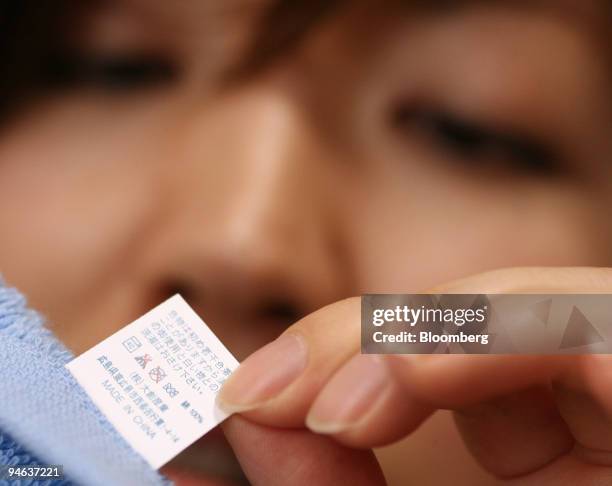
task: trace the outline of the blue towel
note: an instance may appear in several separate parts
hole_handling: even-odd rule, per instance
[[[63,465],[66,481],[42,482],[21,482],[22,485],[29,484],[124,486],[172,485],[170,481],[151,468],[141,456],[137,454],[107,420],[64,366],[74,356],[44,325],[41,316],[27,307],[26,299],[16,290],[5,286],[0,278],[0,465],[39,465],[50,464]]]

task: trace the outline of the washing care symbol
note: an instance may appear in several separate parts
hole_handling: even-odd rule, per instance
[[[163,369],[158,366],[149,371],[149,376],[155,383],[159,383],[160,382],[166,377],[166,374]]]
[[[150,355],[146,354],[144,355],[135,357],[136,362],[144,369],[148,363],[152,361],[152,357]]]
[[[124,343],[122,343],[125,349],[130,353],[141,347],[141,344],[137,337],[133,336],[122,342]]]

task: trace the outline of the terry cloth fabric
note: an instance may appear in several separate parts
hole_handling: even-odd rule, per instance
[[[47,484],[55,486],[73,484],[89,486],[168,486],[173,484],[148,465],[144,459],[131,448],[89,398],[64,365],[73,358],[72,353],[44,326],[42,316],[27,307],[26,299],[17,290],[7,287],[0,277],[0,465],[63,465],[65,481],[23,481],[19,484]]]

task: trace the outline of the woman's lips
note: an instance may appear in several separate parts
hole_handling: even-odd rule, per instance
[[[195,442],[189,447],[202,447],[206,448],[211,446],[211,444],[220,444],[232,451],[220,427],[216,427],[211,430],[203,437],[199,439]]]
[[[208,476],[205,473],[195,472],[188,469],[183,469],[179,467],[169,466],[165,466],[161,471],[161,473],[174,482],[176,486],[234,486],[235,483],[228,482],[225,480]]]
[[[232,451],[220,428],[216,427],[181,453],[168,464],[161,469],[162,473],[175,482],[177,486],[235,486],[248,484]]]

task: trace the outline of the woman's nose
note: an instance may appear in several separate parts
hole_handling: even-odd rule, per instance
[[[173,205],[161,245],[165,258],[164,280],[172,287],[183,292],[224,339],[239,334],[270,339],[287,325],[306,313],[349,294],[351,289],[347,259],[343,258],[342,243],[334,200],[332,155],[310,125],[293,96],[282,89],[252,88],[223,98],[214,105],[195,111],[182,125],[176,149],[177,163],[171,164],[174,183]]]

